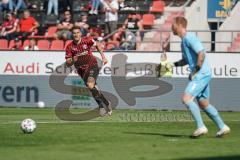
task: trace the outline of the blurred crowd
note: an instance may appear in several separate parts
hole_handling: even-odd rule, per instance
[[[12,40],[15,43],[8,49],[17,50],[39,50],[37,43],[38,39],[49,39],[50,41],[56,39],[66,41],[72,39],[71,30],[73,26],[80,26],[83,36],[93,36],[102,42],[106,50],[134,50],[138,47],[144,36],[144,30],[141,21],[141,15],[134,12],[129,13],[122,24],[119,24],[119,12],[122,10],[133,9],[131,6],[125,5],[124,0],[92,0],[81,6],[81,0],[77,3],[71,0],[48,0],[43,2],[42,6],[32,0],[1,0],[0,5],[0,12],[4,18],[0,30],[0,39],[6,39],[9,44]],[[56,17],[56,24],[50,25],[57,27],[52,37],[47,37],[49,27],[44,24],[45,29],[44,31],[42,21],[40,23],[37,18],[30,14],[38,9],[45,11],[45,17],[42,19],[47,19],[50,17]],[[75,19],[74,16],[75,16],[74,7],[79,3],[80,11]],[[28,46],[23,46],[25,40],[29,41]],[[99,15],[103,15],[104,17],[99,23]],[[99,25],[100,23],[104,25]]]

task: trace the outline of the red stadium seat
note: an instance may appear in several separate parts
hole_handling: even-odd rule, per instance
[[[14,45],[15,44],[14,40],[11,40],[9,44],[9,49],[11,49]],[[22,41],[19,42],[22,44]]]
[[[53,40],[51,45],[50,50],[63,50],[64,48],[64,42],[61,40]]]
[[[52,26],[48,28],[47,37],[53,37],[54,35],[57,31],[57,27],[56,26]]]
[[[154,25],[155,16],[152,14],[144,14],[143,17],[143,23],[142,21],[143,26],[150,26]]]
[[[67,45],[73,41],[71,40],[67,40],[65,43],[64,49],[66,49]]]
[[[30,43],[30,39],[29,41],[28,39],[24,41],[23,46],[24,47],[28,46]]]
[[[115,48],[118,48],[120,44],[120,42],[118,41],[110,41],[106,43],[106,45],[105,49],[107,50],[111,50]]]
[[[164,1],[153,1],[153,4],[150,10],[152,12],[159,13],[163,13],[164,11],[165,5]]]
[[[47,40],[39,40],[38,43],[39,50],[49,50],[49,41]]]
[[[0,39],[0,49],[3,50],[7,50],[8,48],[8,41],[5,39]]]
[[[14,45],[14,40],[11,40],[9,44],[9,48],[12,48]]]
[[[239,43],[240,45],[240,36],[235,38],[235,42]]]

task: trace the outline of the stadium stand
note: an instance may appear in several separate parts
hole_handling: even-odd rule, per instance
[[[24,47],[28,46],[30,44],[30,40],[28,39],[24,41],[23,46]]]
[[[103,10],[103,4],[100,4],[97,15],[90,12],[92,7],[91,5],[91,1],[87,0],[59,0],[58,16],[53,14],[47,15],[48,5],[48,0],[37,0],[33,1],[26,1],[28,8],[33,16],[40,25],[33,36],[31,34],[27,39],[33,38],[36,40],[40,50],[63,50],[68,40],[67,39],[61,42],[57,46],[55,43],[55,34],[57,31],[57,24],[62,20],[64,16],[63,14],[65,10],[70,10],[74,24],[81,25],[82,21],[86,25],[81,30],[88,36],[96,34],[103,37],[106,51],[115,48],[119,49],[123,36],[118,36],[118,40],[114,39],[114,34],[120,32],[118,31],[122,26],[130,14],[136,13],[144,28],[144,34],[141,35],[141,40],[138,40],[138,45],[137,50],[150,51],[161,51],[161,42],[165,41],[169,38],[172,21],[177,16],[183,16],[185,13],[183,7],[191,7],[195,0],[137,0],[137,4],[135,0],[118,0],[120,7],[118,13],[118,30],[106,35],[104,28],[105,24],[105,14]],[[239,37],[236,37],[229,47],[226,49],[229,51],[237,51],[239,47]],[[0,12],[0,23],[1,25],[7,12]],[[5,42],[0,48],[3,49],[11,48],[10,44],[6,46]],[[22,16],[21,9],[16,16],[19,20]],[[26,46],[27,41],[22,44]],[[151,39],[153,43],[149,44]],[[97,28],[98,32],[95,32]],[[121,31],[121,34],[125,31]]]
[[[239,25],[240,13],[239,15],[240,9],[240,5],[239,1],[235,1],[237,2],[233,4],[232,9],[229,13],[228,18],[227,16],[223,23],[219,26],[218,31],[217,33],[216,31],[216,41],[217,39],[216,47],[215,51],[222,51],[235,52],[239,52],[239,38],[240,34]]]
[[[152,8],[151,6],[150,12],[156,13],[155,12],[159,13],[163,13],[164,12],[165,2],[163,1],[153,1]]]
[[[39,31],[44,30],[44,28],[48,28],[44,31],[40,32],[33,36],[28,37],[31,38],[36,38],[34,39],[41,41],[37,43],[39,44],[43,44],[42,43],[41,39],[49,40],[49,44],[53,39],[53,36],[56,32],[56,25],[58,21],[62,19],[63,15],[63,7],[59,7],[60,13],[58,18],[54,15],[46,15],[47,5],[47,1],[37,0],[36,1],[32,1],[27,3],[28,9],[30,10],[31,14],[41,25]],[[128,16],[129,12],[131,12],[127,9],[131,8],[138,9],[142,14],[148,12],[151,4],[152,4],[152,0],[142,0],[138,2],[140,3],[136,3],[132,0],[126,0],[125,3],[125,10],[120,11],[119,14],[119,20],[118,25],[121,26]],[[74,0],[72,3],[73,19],[76,21],[82,18],[82,13],[84,13],[88,12],[91,7],[90,2],[86,0]],[[89,16],[88,21],[88,22],[91,26],[95,26],[97,25],[93,23],[99,23],[103,28],[104,23],[103,18],[104,20],[104,13],[100,11],[100,15],[96,16]],[[17,15],[17,19],[22,17],[22,11],[19,12],[21,13]],[[2,19],[4,17],[6,13],[1,12],[0,16],[1,16]],[[47,48],[40,45],[40,49],[44,48],[45,49]],[[2,47],[6,49],[10,47],[10,45],[7,47]],[[3,20],[0,19],[2,24]],[[58,2],[61,3],[61,1]],[[25,42],[24,45],[25,47]]]
[[[39,50],[49,50],[49,48],[50,44],[48,40],[39,40],[37,44],[39,48]]]
[[[57,32],[57,27],[55,26],[50,26],[48,29],[47,33],[46,31],[46,36],[49,38],[53,38],[55,33]]]
[[[8,48],[8,41],[5,39],[0,39],[0,49],[3,50],[7,50]]]
[[[230,47],[228,47],[228,51],[231,52],[240,52],[240,33],[238,33],[237,36],[232,43]]]
[[[65,43],[64,50],[66,48],[68,44],[72,42],[72,40],[67,40]]]
[[[144,27],[150,27],[154,25],[155,16],[152,14],[144,14],[142,19],[143,23],[142,21]]]
[[[124,2],[124,6],[120,12],[119,10],[119,17],[118,26],[121,27],[124,22],[132,11],[136,12],[137,11],[143,19],[143,20],[142,24],[147,28],[152,28],[150,27],[154,25],[155,16],[158,14],[162,14],[164,10],[165,4],[165,2],[156,0],[155,1],[149,0],[139,0],[137,4],[136,1],[130,0],[125,0]],[[34,36],[28,37],[31,38],[35,38],[40,42],[38,42],[40,50],[42,49],[46,50],[47,49],[49,45],[46,45],[47,41],[42,41],[41,39],[50,41],[48,43],[50,44],[54,37],[53,37],[56,32],[56,27],[57,21],[61,20],[63,16],[63,11],[61,7],[59,9],[61,12],[57,18],[55,15],[50,15],[46,16],[46,10],[47,6],[46,2],[39,0],[37,0],[28,5],[31,12],[31,14],[41,25],[41,29],[39,30],[44,30],[44,27],[48,28],[42,32],[45,34],[40,34],[41,32]],[[72,3],[73,19],[76,21],[82,18],[82,13],[84,13],[88,12],[91,7],[91,5],[89,1],[85,0],[79,1],[81,0],[74,0]],[[103,30],[104,20],[104,13],[100,11],[100,15],[96,16],[89,16],[88,19],[88,24],[91,26],[95,26],[97,25],[93,23],[98,23]],[[166,2],[166,4],[170,4],[170,2]],[[50,48],[56,48],[54,44],[54,46]],[[24,42],[24,46],[26,45]],[[22,16],[18,17],[19,18]]]
[[[9,49],[11,49],[15,44],[15,40],[11,40],[9,44]],[[22,44],[22,42],[19,43]]]
[[[51,44],[50,50],[63,50],[64,48],[64,41],[60,40],[53,40]]]

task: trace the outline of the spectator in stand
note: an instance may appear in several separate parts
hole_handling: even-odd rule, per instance
[[[120,27],[116,33],[111,37],[106,44],[106,49],[109,50],[121,50],[120,48],[120,44],[123,38],[125,38],[122,36],[124,36],[123,34],[125,33],[125,29],[122,27]]]
[[[38,6],[37,5],[37,4],[32,2],[32,0],[25,0],[25,3],[27,7],[27,9],[32,10],[36,10],[40,7]],[[43,7],[45,6],[41,6]],[[46,3],[46,2],[45,1],[45,3]],[[46,6],[47,6],[47,5],[46,4]],[[41,10],[41,7],[40,8]],[[42,8],[42,9],[43,9],[44,8]]]
[[[39,50],[38,46],[36,45],[36,41],[34,39],[30,39],[29,44],[29,45],[24,47],[24,50],[30,50],[34,51],[35,50]]]
[[[85,4],[84,3],[80,6],[80,10],[85,12],[89,12],[92,8],[91,2]]]
[[[88,15],[86,14],[82,14],[81,16],[81,20],[80,21],[76,21],[74,24],[74,26],[78,26],[80,29],[82,33],[82,36],[87,36],[87,35],[89,32],[89,25],[87,24],[88,20]]]
[[[14,18],[12,13],[7,13],[6,18],[7,19],[3,22],[2,29],[0,35],[2,37],[7,39],[8,41],[9,42],[11,42],[9,41],[13,39],[15,38],[17,29],[18,21],[16,18]]]
[[[118,2],[117,0],[104,0],[103,3],[105,14],[105,24],[106,22],[105,29],[105,33],[108,34],[112,33],[113,31],[117,30],[118,16],[118,11],[119,7]]]
[[[64,11],[68,10],[68,12],[69,10],[72,15],[73,13],[73,0],[62,0],[61,3],[61,5]]]
[[[27,7],[26,4],[24,0],[13,0],[14,2],[15,7],[14,12],[16,16],[18,14],[16,13],[20,10],[24,10],[28,8]]]
[[[125,4],[125,0],[118,0],[119,6],[119,11],[135,11],[138,9],[134,6],[130,6],[127,4]]]
[[[103,35],[102,30],[102,29],[100,25],[95,26],[97,27],[91,27],[89,30],[89,35],[95,35],[96,36],[95,39],[101,38],[100,39],[102,38],[102,33]]]
[[[15,38],[14,41],[14,45],[13,46],[9,46],[11,47],[10,50],[24,50],[24,49],[21,42],[19,38]]]
[[[30,16],[30,12],[27,10],[26,9],[23,13],[23,18],[20,19],[18,27],[18,33],[17,35],[22,37],[22,41],[24,41],[28,36],[33,35],[34,35],[34,34],[36,30],[39,25],[39,24],[35,19],[34,17]]]
[[[123,38],[121,43],[120,45],[120,49],[123,50],[135,50],[136,48],[136,44],[137,40],[135,34],[129,30],[127,30],[129,29],[125,30],[124,38]]]
[[[88,31],[89,25],[85,23],[80,21],[81,22],[76,22],[75,21],[74,26],[78,26],[79,27],[82,34],[82,36],[88,36],[86,35],[90,32]]]
[[[118,0],[119,6],[119,11],[123,9],[125,6],[124,1],[126,0]]]
[[[58,16],[58,0],[48,0],[48,4],[47,15],[50,15],[52,11],[53,8],[54,11],[54,15]]]
[[[136,13],[134,14],[130,14],[126,20],[125,21],[123,27],[130,30],[135,33],[136,33],[137,38],[138,40],[142,40],[144,36],[144,28],[142,24],[142,20],[140,19]]]
[[[62,39],[64,40],[71,39],[72,35],[71,32],[71,30],[73,26],[73,22],[72,20],[70,11],[65,11],[64,14],[64,19],[61,21],[60,22],[57,26],[58,31],[57,32],[55,35],[55,38],[58,39]]]
[[[7,11],[13,11],[14,5],[13,1],[11,0],[1,0],[0,3],[0,12]]]
[[[92,7],[89,13],[92,14],[96,14],[97,16],[98,12],[98,9],[100,4],[100,0],[92,0]]]

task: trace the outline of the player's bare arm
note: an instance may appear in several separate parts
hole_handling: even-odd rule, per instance
[[[71,67],[74,63],[73,58],[67,58],[66,61],[66,65],[67,67]]]
[[[73,58],[68,58],[66,59],[66,63],[67,67],[71,67],[76,61],[78,61],[79,56],[75,55],[77,56],[71,57]]]
[[[99,53],[100,53],[102,60],[103,64],[106,65],[104,64],[108,63],[108,61],[105,56],[101,47],[101,44],[98,42],[96,42],[96,48]]]
[[[34,30],[40,26],[38,22],[36,22],[35,21],[34,26],[29,30],[33,32]]]

